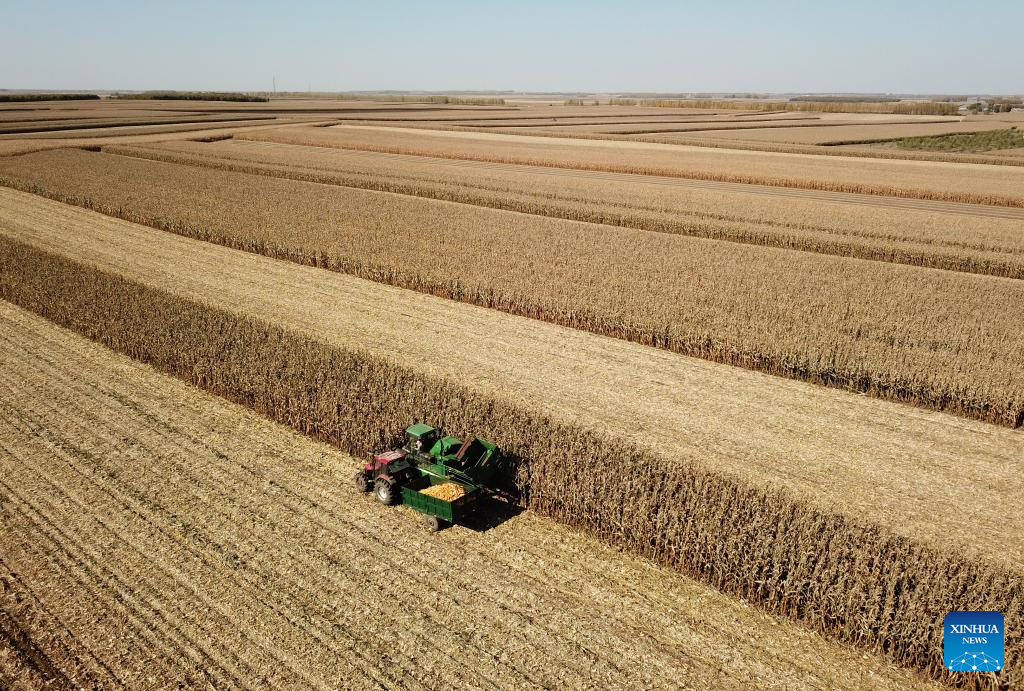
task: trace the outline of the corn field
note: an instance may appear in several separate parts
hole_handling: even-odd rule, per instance
[[[631,150],[626,143],[614,143],[602,148],[573,145],[537,144],[524,139],[499,141],[453,133],[443,136],[350,127],[294,129],[238,134],[243,139],[477,161],[674,177],[805,189],[1005,206],[1024,207],[1024,197],[1021,192],[1024,173],[1015,169],[952,171],[941,168],[930,168],[893,161],[865,162],[854,160],[780,158],[738,153],[723,157],[712,152],[645,149]]]
[[[45,154],[15,158],[1,168],[22,189],[178,234],[304,264],[723,363],[945,411],[1014,428],[1024,423],[1024,330],[1024,286],[1014,280],[930,270],[680,236],[551,219],[395,195],[85,153]],[[432,256],[430,263],[410,262],[408,257]]]
[[[381,120],[354,120],[353,124],[379,126],[396,126],[439,131],[476,132],[557,139],[569,139],[614,142],[638,142],[742,151],[773,153],[808,154],[825,157],[841,157],[847,159],[907,160],[1013,166],[1024,166],[1024,157],[990,153],[982,154],[958,152],[954,153],[863,146],[861,142],[852,142],[848,145],[830,146],[774,141],[737,140],[697,135],[688,136],[684,133],[630,134],[617,134],[584,130],[568,131],[564,128],[538,127],[525,128],[493,127],[439,122],[435,123],[400,122],[392,123]]]
[[[1018,634],[1024,611],[1024,586],[1010,570],[951,550],[935,548],[818,508],[781,490],[752,485],[696,462],[662,458],[628,443],[532,411],[497,396],[483,397],[459,383],[364,353],[332,346],[263,321],[251,319],[127,280],[5,238],[0,240],[0,296],[103,344],[353,453],[386,444],[393,430],[426,413],[444,429],[479,432],[506,448],[514,465],[506,481],[528,507],[636,553],[658,561],[836,637],[878,651],[949,683],[971,683],[943,671],[941,625],[922,633],[921,621],[939,622],[946,612],[957,609],[998,610],[1007,616],[1007,666],[1000,680],[1011,687],[1022,683],[1022,641]]]
[[[742,110],[772,112],[804,111],[840,113],[869,113],[923,115],[951,115],[957,112],[958,104],[945,102],[920,101],[866,102],[836,101],[812,101],[808,100],[792,101],[759,100],[669,99],[647,99],[622,98],[610,100],[610,105],[685,108],[694,108],[724,110]]]
[[[304,147],[266,145],[258,142],[228,141],[207,144],[183,142],[154,145],[116,145],[104,147],[103,152],[185,165],[400,194],[577,221],[842,256],[1012,278],[1024,278],[1024,239],[1019,232],[1019,222],[1009,216],[1000,219],[989,212],[981,229],[973,216],[948,214],[942,204],[911,210],[894,206],[858,207],[787,197],[785,202],[757,199],[754,204],[732,195],[669,185],[665,179],[648,186],[633,176],[609,179],[609,175],[571,179],[537,170],[480,168],[369,157],[340,150],[314,150]]]

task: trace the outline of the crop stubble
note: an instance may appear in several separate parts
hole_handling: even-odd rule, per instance
[[[519,464],[515,480],[530,507],[840,637],[887,653],[904,663],[941,676],[941,627],[922,637],[920,621],[937,621],[951,608],[997,609],[1007,614],[1009,631],[1021,617],[1020,570],[1024,532],[1019,524],[1021,436],[1014,432],[679,357],[625,343],[208,245],[22,195],[29,206],[8,207],[6,235],[32,245],[4,243],[4,295],[83,333],[353,452],[386,441],[389,432],[421,414],[451,430],[480,432],[506,447]],[[1008,679],[1017,679],[1020,641],[1010,635]],[[988,511],[979,517],[974,507],[983,484]],[[98,272],[68,259],[95,264],[130,280]],[[984,554],[977,551],[978,532],[988,535]]]
[[[306,181],[391,192],[559,218],[663,232],[953,270],[1024,278],[1024,234],[1024,209],[801,190],[671,178],[468,161],[236,140],[205,143],[189,141],[103,147],[104,152],[146,159]]]
[[[1013,427],[1024,419],[1024,282],[918,268],[533,216],[414,197],[81,152],[54,152],[14,158],[0,165],[8,184],[175,233],[453,299],[756,370],[916,404]]]
[[[739,151],[807,155],[822,157],[838,157],[846,159],[870,159],[1014,166],[1024,166],[1024,161],[1017,157],[1000,155],[999,151],[990,151],[982,154],[921,151],[887,147],[875,144],[838,144],[830,145],[789,143],[778,141],[759,141],[715,137],[713,132],[669,132],[645,134],[613,134],[588,128],[537,127],[533,128],[468,126],[439,122],[410,122],[394,124],[403,128],[440,132],[446,131],[534,137],[544,139],[603,142],[607,144],[622,143],[640,143]],[[363,126],[393,126],[384,120],[366,120],[351,123]],[[870,191],[874,194],[886,194],[884,187]],[[933,198],[933,193],[926,191],[920,194],[924,198]],[[1009,126],[1004,121],[1001,127]]]
[[[668,684],[679,687],[925,687],[919,678],[780,621],[700,584],[632,558],[531,514],[519,515],[483,534],[456,528],[431,538],[428,550],[412,512],[382,508],[349,487],[350,458],[71,334],[34,315],[2,302],[0,327],[0,463],[5,501],[0,517],[1,618],[19,619],[23,638],[7,648],[0,638],[0,675],[8,675],[11,687],[49,681],[51,687],[88,686],[258,685],[432,688],[458,686],[637,688]]]
[[[752,127],[743,129],[725,128],[718,130],[692,131],[697,136],[705,136],[720,140],[755,141],[801,144],[828,145],[866,143],[895,140],[905,137],[941,135],[955,133],[970,133],[1004,129],[1008,126],[1005,121],[971,121],[926,124],[916,123],[844,123],[812,124],[799,127]]]
[[[445,157],[450,158],[692,178],[833,191],[1024,207],[1024,172],[1007,166],[955,165],[925,161],[876,160],[707,148],[631,141],[600,141],[584,139],[555,140],[530,136],[454,131],[431,131],[390,127],[340,125],[329,128],[300,128],[238,133],[240,139]]]

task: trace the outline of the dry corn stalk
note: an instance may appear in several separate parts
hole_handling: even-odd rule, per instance
[[[731,365],[904,402],[1011,427],[1024,426],[1024,332],[1019,328],[1024,282],[959,273],[960,267],[1024,277],[1023,247],[1009,227],[989,238],[1005,250],[969,256],[949,247],[960,241],[948,233],[903,255],[896,245],[879,245],[880,257],[899,256],[909,262],[930,252],[948,271],[927,271],[881,261],[866,262],[808,252],[779,253],[780,249],[526,215],[418,198],[161,163],[75,150],[0,159],[0,183],[189,237],[527,317]],[[432,262],[410,265],[408,255],[431,255]],[[573,256],[570,266],[548,261],[553,256]],[[139,188],[161,188],[161,195],[140,195]],[[375,230],[384,222],[389,232]]]
[[[11,301],[126,354],[353,453],[384,445],[391,431],[426,410],[441,428],[479,430],[521,464],[505,480],[521,492],[526,507],[680,571],[842,640],[886,654],[937,679],[956,683],[941,664],[941,627],[922,632],[921,624],[954,609],[997,610],[1020,622],[1021,582],[1017,572],[958,550],[939,550],[928,542],[899,536],[885,525],[865,524],[783,490],[774,490],[681,458],[669,463],[640,446],[556,420],[512,401],[476,392],[457,383],[353,349],[332,346],[289,329],[239,315],[0,237],[0,299]],[[985,678],[981,688],[1017,687],[1024,674],[1021,637],[1009,636],[1010,662],[997,680]],[[336,386],[316,385],[327,378]]]

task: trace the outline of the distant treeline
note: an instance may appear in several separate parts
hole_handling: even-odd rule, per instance
[[[889,103],[894,102],[891,97],[871,96],[799,96],[790,98],[789,101],[794,102],[815,102],[834,103],[838,102],[845,103]]]
[[[0,94],[0,102],[25,102],[48,101],[87,100],[98,100],[100,96],[93,94],[61,94],[20,93],[16,94]]]
[[[908,114],[917,115],[951,115],[957,112],[958,104],[926,101],[868,102],[852,101],[826,101],[819,99],[813,101],[727,100],[642,99],[610,99],[610,105],[692,108],[699,109],[763,111],[804,111],[850,113]]]
[[[936,97],[931,100],[944,102],[948,101],[953,102],[967,102],[976,101],[979,99],[992,102],[1020,104],[1024,101],[1021,96],[999,96],[993,95],[983,96],[973,95],[971,96],[950,96]]]
[[[439,95],[392,94],[364,94],[340,93],[335,97],[340,100],[351,100],[366,101],[412,103],[450,104],[455,105],[505,105],[505,99],[494,97],[474,97]]]
[[[319,100],[366,101],[389,103],[420,103],[466,105],[505,105],[505,99],[498,97],[485,97],[450,95],[426,94],[394,94],[374,92],[370,93],[336,92],[313,92],[280,91],[276,92],[258,92],[262,95],[275,98]]]
[[[174,100],[207,101],[256,102],[268,102],[268,98],[262,96],[232,92],[191,92],[169,91],[148,91],[139,93],[116,93],[113,98],[135,100]]]

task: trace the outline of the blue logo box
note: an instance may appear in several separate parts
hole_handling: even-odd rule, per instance
[[[943,627],[944,658],[946,669],[953,671],[999,671],[1004,663],[1004,619],[1002,614],[992,611],[955,611],[945,615]]]

